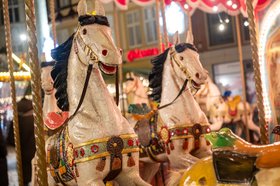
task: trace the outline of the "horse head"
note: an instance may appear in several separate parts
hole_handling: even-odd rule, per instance
[[[184,81],[187,79],[189,80],[191,85],[190,88],[197,90],[201,88],[199,87],[206,82],[207,78],[208,72],[204,69],[200,61],[198,52],[193,43],[193,35],[189,31],[187,37],[187,38],[185,43],[180,43],[179,36],[178,32],[176,32],[174,36],[174,45],[170,48],[171,52],[170,50],[171,59],[173,58],[172,62],[174,62],[174,64],[172,64],[174,68],[175,73],[180,80]]]
[[[122,59],[120,51],[116,46],[113,40],[110,27],[103,7],[101,3],[97,0],[95,0],[95,9],[92,13],[88,13],[86,0],[80,0],[77,8],[79,17],[79,25],[74,37],[74,41],[76,41],[74,44],[76,54],[78,54],[79,61],[87,65],[91,63],[96,64],[95,67],[99,66],[99,69],[106,74],[114,74],[117,69],[117,65],[122,64]],[[86,60],[80,60],[84,58]]]

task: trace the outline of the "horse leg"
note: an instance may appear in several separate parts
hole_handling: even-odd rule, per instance
[[[121,186],[149,186],[151,185],[147,183],[140,177],[139,172],[139,154],[137,153],[133,153],[132,152],[131,157],[126,156],[128,155],[123,155],[123,167],[122,171],[115,179],[119,184]],[[129,159],[128,158],[133,158],[135,165],[133,166],[128,167],[127,163]]]
[[[144,180],[149,183],[151,183],[152,180],[158,171],[160,166],[160,163],[152,163],[140,162],[140,174],[143,179]]]

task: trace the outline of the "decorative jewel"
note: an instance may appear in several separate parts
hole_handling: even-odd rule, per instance
[[[94,153],[97,153],[99,149],[100,148],[96,145],[92,145],[91,147],[91,151]]]
[[[74,154],[75,158],[78,158],[79,154],[78,155],[78,150],[74,150]]]
[[[81,148],[80,151],[80,155],[83,157],[85,154],[85,152],[83,148]]]
[[[163,126],[161,129],[159,134],[161,138],[165,144],[168,144],[170,140],[170,134],[168,129],[167,126]]]
[[[133,146],[134,145],[134,141],[131,139],[130,138],[127,142],[128,146]]]
[[[207,133],[210,133],[211,131],[212,130],[208,127],[206,130]]]
[[[183,132],[184,134],[188,134],[188,129],[184,129]]]

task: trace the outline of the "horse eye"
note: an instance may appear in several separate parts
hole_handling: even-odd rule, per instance
[[[82,33],[83,31],[83,35],[86,35],[87,31],[86,29],[83,29]]]
[[[182,56],[180,56],[180,60],[183,61],[184,59],[184,57]]]

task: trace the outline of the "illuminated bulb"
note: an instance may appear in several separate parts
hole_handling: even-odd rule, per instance
[[[21,34],[20,37],[21,41],[26,41],[27,39],[27,38],[26,34]]]
[[[225,30],[225,25],[221,23],[218,27],[219,31],[221,31],[221,32]]]
[[[173,0],[171,3],[171,6],[174,6],[175,4],[175,2]]]
[[[218,11],[218,7],[217,6],[213,6],[212,10],[214,11],[212,12],[217,12]]]
[[[230,0],[228,0],[226,4],[229,6],[230,6],[234,3]]]
[[[226,23],[229,23],[230,21],[227,17],[225,20]]]
[[[245,27],[249,26],[249,22],[246,20],[245,22],[244,20],[244,25]]]
[[[232,7],[233,9],[237,9],[237,4],[233,4]]]
[[[188,3],[187,5],[186,3],[184,6],[185,9],[188,9],[189,7]]]

